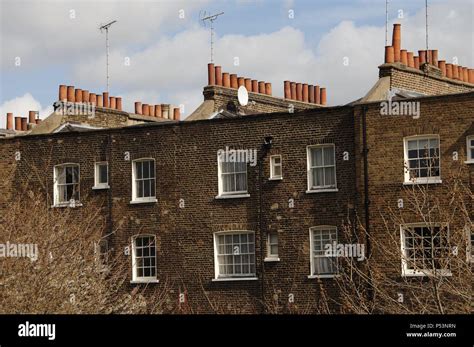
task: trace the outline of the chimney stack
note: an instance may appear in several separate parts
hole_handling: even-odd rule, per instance
[[[70,102],[75,102],[75,97],[74,86],[68,86],[67,89],[67,101]]]
[[[303,99],[303,87],[301,83],[296,83],[296,98],[298,101],[302,101]]]
[[[253,93],[257,93],[259,92],[258,81],[256,80],[252,80],[252,91]]]
[[[230,88],[230,77],[229,73],[224,72],[223,75],[223,86],[229,88]]]
[[[302,101],[305,102],[309,102],[309,94],[308,96],[309,91],[308,84],[303,84],[302,87]]]
[[[394,61],[396,62],[400,62],[400,58],[401,40],[401,24],[394,24],[393,29],[392,44],[394,51]]]
[[[36,116],[37,112],[35,111],[29,111],[28,122],[28,123],[32,124],[36,124]]]
[[[157,117],[161,118],[162,116],[162,110],[161,105],[157,104],[159,105],[155,105],[155,117]]]
[[[215,85],[215,67],[213,63],[209,63],[208,66],[208,85]]]
[[[22,117],[21,120],[21,130],[23,131],[27,131],[28,129],[28,119],[26,117]]]
[[[452,78],[458,80],[459,80],[459,74],[458,65],[452,65]]]
[[[109,93],[107,92],[103,92],[103,107],[105,108],[109,108]]]
[[[116,98],[112,96],[111,96],[109,100],[111,110],[112,109],[116,109]]]
[[[180,119],[180,109],[181,108],[178,107],[174,108],[173,113],[173,119],[179,121]]]
[[[90,94],[88,90],[83,90],[82,93],[82,101],[84,102],[88,102],[89,100],[89,98]]]
[[[250,78],[246,78],[245,81],[245,88],[246,88],[248,92],[252,92],[252,80]]]
[[[103,107],[103,99],[102,95],[98,94],[97,96],[96,94],[96,106],[99,107]]]
[[[82,102],[82,90],[78,88],[78,89],[75,90],[75,102],[77,103]]]
[[[67,86],[65,85],[59,85],[59,101],[66,102],[67,100]]]
[[[121,97],[117,97],[116,100],[116,109],[120,111],[122,111],[122,99]]]
[[[474,84],[474,69],[468,69],[468,82],[472,84]]]
[[[413,52],[407,52],[407,57],[408,67],[414,68],[414,56]]]
[[[315,102],[314,85],[309,85],[308,89],[309,99],[309,103],[315,103]]]
[[[389,64],[394,63],[394,50],[393,46],[386,46],[385,49],[385,63]]]
[[[446,63],[446,77],[451,79],[452,77],[453,79],[453,65],[449,63]]]
[[[321,94],[321,103],[322,105],[326,105],[327,99],[326,88],[321,88],[320,92]]]
[[[266,94],[271,96],[272,94],[272,87],[271,83],[265,83],[265,90]]]
[[[238,88],[238,84],[237,75],[235,74],[231,74],[230,77],[230,84],[231,88],[236,89]]]
[[[418,56],[414,56],[414,67],[415,69],[419,69],[420,67],[419,57]]]
[[[297,100],[296,84],[295,82],[291,82],[290,84],[291,92],[291,100]]]
[[[17,131],[21,131],[22,127],[21,122],[21,118],[20,116],[18,117],[14,117],[15,121],[15,130]]]
[[[141,102],[135,102],[135,114],[142,114],[142,106]]]
[[[443,77],[446,76],[446,62],[444,60],[440,60],[439,62],[438,60],[438,66],[441,71]]]
[[[238,77],[238,87],[243,86],[245,86],[245,78],[243,77]]]
[[[432,64],[437,67],[438,67],[438,50],[432,50]]]
[[[6,122],[6,129],[9,130],[13,130],[14,126],[14,120],[13,113],[7,113]]]
[[[97,101],[97,98],[95,93],[90,93],[89,96],[89,101],[92,105],[96,105]]]
[[[468,69],[467,67],[463,67],[463,74],[464,72],[463,78],[464,82],[468,82],[469,80],[469,74]]]
[[[400,58],[401,62],[403,65],[408,66],[408,61],[407,50],[401,50],[400,53]]]
[[[316,85],[315,88],[315,103],[317,104],[321,104],[321,99],[320,86]]]
[[[263,81],[259,81],[258,86],[258,92],[261,94],[265,94],[266,90],[265,92],[265,82]]]
[[[171,118],[170,117],[170,105],[168,104],[162,104],[162,108],[161,106],[162,112],[162,118],[167,119]]]
[[[419,50],[419,62],[420,68],[424,63],[428,62],[426,60],[426,51],[424,50]]]
[[[222,74],[222,67],[220,66],[215,66],[215,81],[216,85],[221,86],[223,85]]]
[[[149,106],[148,104],[142,104],[142,113],[144,116],[148,116],[150,115],[150,111]]]
[[[291,88],[290,81],[284,81],[284,98],[287,99],[291,99]]]

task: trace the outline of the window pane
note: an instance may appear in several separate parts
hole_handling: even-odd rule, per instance
[[[272,158],[274,159],[273,160],[274,164],[280,164],[281,162],[281,157],[277,156],[276,156]]]
[[[330,146],[332,147],[324,147],[324,165],[326,166],[330,165],[334,165],[334,147]]]
[[[140,179],[143,178],[143,173],[142,162],[137,162],[135,163],[136,167],[136,179]]]
[[[241,173],[236,175],[236,191],[246,191],[247,189],[247,177],[246,173]]]
[[[222,175],[222,178],[223,192],[231,192],[235,191],[235,175],[231,174],[224,174],[226,175]]]
[[[324,168],[325,172],[324,174],[325,180],[325,185],[328,186],[334,186],[335,184],[335,171],[334,167]]]
[[[283,175],[282,174],[281,166],[274,166],[273,171],[273,173],[275,177],[279,177]]]
[[[311,151],[311,166],[321,166],[323,165],[322,150],[321,148],[312,148]]]
[[[144,181],[140,180],[136,182],[137,184],[137,191],[136,193],[138,198],[144,197]]]
[[[146,161],[142,163],[143,169],[143,178],[149,178],[150,176],[150,166],[149,168],[150,164],[149,161]]]
[[[97,182],[101,184],[105,184],[108,182],[107,171],[107,165],[105,164],[101,164],[98,166],[99,170],[99,182]]]
[[[148,179],[143,181],[144,189],[144,197],[150,197],[151,195],[151,190],[150,179],[149,181]]]

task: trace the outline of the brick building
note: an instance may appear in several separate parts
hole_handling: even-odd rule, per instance
[[[401,49],[396,25],[394,32],[394,45],[386,48],[386,62],[380,66],[380,80],[364,98],[346,106],[330,107],[316,101],[316,88],[285,82],[285,99],[271,97],[268,85],[255,90],[249,84],[249,106],[243,108],[236,101],[237,88],[250,80],[223,75],[216,78],[216,67],[209,66],[209,85],[204,88],[204,103],[187,122],[149,114],[136,116],[106,108],[100,119],[107,119],[111,114],[140,120],[134,124],[102,125],[102,129],[74,129],[6,137],[0,141],[1,166],[4,177],[13,177],[1,187],[0,209],[8,214],[8,199],[26,189],[41,189],[47,207],[80,209],[96,195],[107,202],[103,211],[110,216],[110,232],[119,221],[124,221],[121,230],[107,238],[109,249],[130,261],[128,289],[138,286],[161,288],[170,284],[176,293],[185,292],[187,303],[197,313],[323,312],[326,305],[336,312],[345,310],[339,305],[338,264],[322,253],[325,243],[354,243],[353,237],[342,232],[350,224],[359,235],[358,224],[382,243],[386,235],[386,212],[397,208],[405,219],[424,232],[419,215],[400,206],[400,199],[406,199],[406,187],[424,187],[438,195],[440,205],[450,205],[450,198],[445,189],[449,171],[460,170],[460,181],[471,188],[474,183],[474,70],[467,70],[467,79],[447,73],[437,61],[437,51],[421,52],[422,63],[416,67],[414,57]],[[376,248],[369,250],[380,266],[396,280],[408,276],[420,277],[427,274],[400,258],[385,259]],[[383,114],[381,110],[387,91],[392,91],[389,102],[413,107],[409,113]],[[465,228],[465,221],[455,219],[450,229]],[[407,237],[402,225],[395,225],[402,240]],[[470,233],[466,252],[472,252],[472,237]],[[409,252],[407,243],[400,241],[404,252]],[[228,159],[241,154],[244,160]],[[74,114],[68,121],[78,121]]]

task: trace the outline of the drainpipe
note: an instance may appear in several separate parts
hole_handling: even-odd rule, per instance
[[[364,176],[364,203],[365,223],[366,235],[370,235],[370,212],[369,187],[368,164],[368,153],[369,151],[367,143],[367,126],[366,122],[367,114],[367,107],[365,104],[362,108],[362,114],[363,148],[363,154]],[[369,286],[368,290],[369,296],[369,300],[373,300],[372,277],[371,271],[369,265],[368,270]],[[370,237],[366,237],[367,251],[367,258],[369,258],[371,254],[371,242]]]
[[[265,246],[264,227],[263,210],[263,193],[264,171],[264,167],[263,163],[265,158],[272,146],[273,139],[271,136],[267,136],[264,138],[264,142],[262,146],[262,153],[259,159],[259,221],[260,255],[260,263],[261,285],[261,313],[264,314],[266,309],[265,306],[265,295],[264,272]]]

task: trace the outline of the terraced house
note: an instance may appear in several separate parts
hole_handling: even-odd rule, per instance
[[[474,70],[438,61],[438,51],[420,51],[417,56],[401,48],[399,24],[394,26],[393,45],[386,48],[385,62],[379,67],[380,79],[363,98],[343,106],[326,106],[326,90],[315,85],[284,81],[284,98],[272,97],[272,85],[222,72],[221,67],[209,64],[203,104],[189,117],[181,122],[179,107],[135,103],[135,113],[124,112],[118,99],[60,85],[58,100],[76,104],[94,103],[95,114],[54,114],[38,125],[33,114],[28,122],[9,117],[0,148],[3,172],[13,172],[12,179],[2,189],[1,214],[8,214],[8,200],[27,189],[40,189],[49,208],[72,208],[78,211],[96,195],[107,202],[102,212],[109,215],[106,248],[129,261],[127,290],[137,287],[159,288],[171,286],[174,294],[185,292],[186,302],[195,312],[252,313],[275,313],[360,312],[363,308],[351,306],[354,302],[373,307],[366,310],[399,312],[417,305],[430,278],[464,279],[471,287],[472,275],[469,261],[473,255],[472,188],[474,181]],[[249,91],[249,102],[245,107],[237,101],[237,89],[242,85]],[[41,187],[31,168],[43,173],[49,185]],[[119,233],[108,233],[119,220],[124,221]],[[442,300],[463,301],[451,291]],[[466,210],[457,209],[455,202],[464,203]],[[332,255],[327,255],[328,244],[335,247]],[[461,306],[450,304],[454,311],[462,311]],[[461,267],[453,258],[468,264]],[[453,236],[464,235],[454,243]]]

